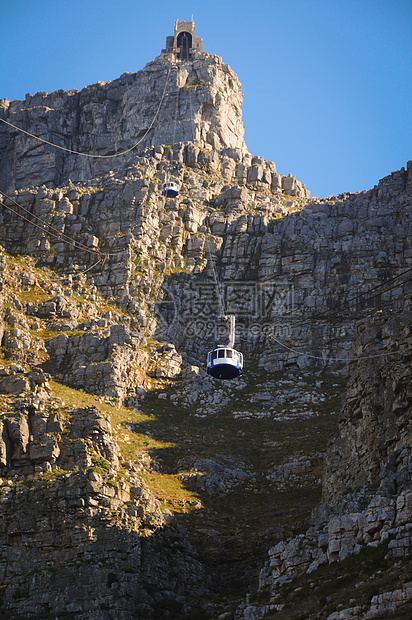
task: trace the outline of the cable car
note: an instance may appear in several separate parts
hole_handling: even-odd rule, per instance
[[[243,367],[243,354],[234,349],[235,333],[235,315],[228,315],[222,317],[230,322],[229,344],[225,345],[219,345],[213,350],[208,353],[207,360],[207,373],[215,378],[224,379],[233,379],[241,374]]]
[[[207,373],[216,378],[223,379],[232,379],[239,376],[241,374],[243,366],[243,355],[232,347],[223,347],[219,346],[208,353],[207,362]]]
[[[167,198],[174,198],[178,196],[179,192],[179,185],[174,181],[168,181],[163,184],[162,189],[162,194]]]

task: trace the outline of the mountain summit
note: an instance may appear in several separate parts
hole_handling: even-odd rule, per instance
[[[76,91],[28,94],[25,101],[0,101],[0,340],[0,617],[91,620],[260,618],[350,620],[411,617],[412,458],[411,453],[412,162],[362,193],[311,199],[306,187],[290,174],[278,173],[275,163],[249,153],[244,142],[240,84],[234,72],[216,56],[206,53],[192,23],[178,21],[161,54],[141,71]],[[225,315],[236,315],[236,349],[244,355],[244,371],[239,378],[223,382],[206,374],[207,352],[227,339]],[[162,186],[171,181],[178,190],[166,198]]]

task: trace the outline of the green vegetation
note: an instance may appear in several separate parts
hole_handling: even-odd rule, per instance
[[[92,462],[94,462],[95,467],[100,468],[104,471],[108,472],[111,468],[109,461],[103,458],[98,458],[100,459],[96,459]]]
[[[181,88],[184,89],[192,89],[194,90],[198,88],[199,88],[210,85],[206,82],[197,82],[199,83],[190,84],[186,84]]]

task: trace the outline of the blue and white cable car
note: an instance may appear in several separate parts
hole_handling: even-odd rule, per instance
[[[207,373],[214,377],[221,379],[231,379],[235,378],[241,374],[243,366],[243,354],[234,349],[229,347],[220,347],[220,346],[208,353],[207,364]]]
[[[162,189],[162,194],[167,198],[174,198],[178,196],[179,192],[179,185],[174,181],[168,181],[163,184]]]
[[[243,355],[235,349],[233,348],[235,339],[235,315],[230,315],[222,317],[230,320],[230,330],[229,345],[219,345],[213,350],[208,353],[207,360],[207,373],[215,378],[224,379],[232,379],[239,376],[241,374],[243,366]]]

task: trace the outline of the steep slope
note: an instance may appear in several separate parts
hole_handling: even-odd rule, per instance
[[[118,407],[115,387],[124,384],[121,377],[130,370],[118,363],[112,363],[110,350],[119,362],[123,354],[130,363],[127,317],[93,296],[89,287],[67,286],[63,295],[62,281],[48,270],[37,270],[30,259],[14,259],[0,253],[0,331],[3,335],[0,368],[0,549],[1,609],[3,618],[43,618],[64,616],[89,618],[169,617],[171,613],[189,613],[193,604],[207,593],[208,578],[185,534],[169,511],[161,508],[144,478],[146,470],[138,459],[150,466],[150,458],[143,444],[135,446],[132,462],[125,459],[121,446],[129,441],[125,425],[132,411]],[[73,334],[80,342],[84,339],[83,355],[106,355],[103,379],[107,398],[91,397],[54,382],[38,365],[48,357],[45,344],[59,330]],[[74,330],[69,321],[87,317],[86,323]],[[140,359],[140,376],[145,376],[148,354]],[[95,370],[102,364],[92,361],[89,367]],[[100,333],[105,326],[106,337]]]
[[[409,552],[409,303],[407,298],[411,252],[412,162],[363,193],[311,199],[305,186],[292,176],[278,173],[275,164],[248,153],[243,138],[240,85],[235,74],[217,57],[206,54],[174,63],[164,53],[141,72],[76,92],[39,93],[23,102],[2,102],[2,118],[67,149],[102,155],[132,149],[120,157],[92,159],[49,147],[1,122],[0,139],[2,195],[0,217],[1,266],[0,321],[1,355],[2,581],[4,617],[55,617],[66,612],[76,618],[191,617],[217,618],[221,613],[232,615],[247,591],[249,600],[238,609],[236,617],[253,618],[276,613],[276,617],[375,618],[387,604],[401,607],[409,598],[407,560]],[[237,315],[238,348],[246,355],[245,373],[239,381],[225,384],[207,377],[203,369],[207,351],[227,335],[215,283],[218,276],[226,312]],[[323,504],[309,517],[321,499],[320,476],[324,466],[326,442],[335,434],[341,387],[349,370],[351,377],[338,437],[328,453],[323,485]],[[164,200],[160,186],[171,177],[181,184],[178,198]],[[347,584],[357,587],[352,608],[347,604]],[[309,587],[319,588],[319,597],[305,597]],[[258,575],[269,550],[269,564]],[[18,520],[25,504],[28,518]],[[325,577],[333,569],[336,583]]]
[[[411,540],[412,523],[411,432],[411,410],[412,388],[410,364],[412,346],[411,335],[411,287],[409,282],[401,310],[384,319],[378,315],[373,320],[359,324],[354,349],[357,361],[352,363],[343,407],[339,419],[339,435],[330,445],[323,474],[323,503],[312,513],[311,526],[307,533],[281,542],[269,550],[269,561],[261,572],[258,600],[267,602],[263,607],[245,606],[236,618],[326,618],[330,620],[392,617],[410,618],[412,605]]]
[[[161,344],[132,329],[133,318],[110,304],[79,277],[70,283],[47,268],[37,269],[30,257],[13,257],[1,252],[1,319],[0,406],[2,609],[4,617],[54,617],[67,612],[78,618],[163,617],[217,617],[221,611],[232,610],[257,574],[274,533],[278,539],[297,531],[319,498],[324,439],[334,434],[340,382],[317,380],[312,377],[272,377],[261,371],[249,374],[235,384],[224,385],[190,364],[176,377],[183,361],[171,345]],[[55,342],[63,336],[69,341],[64,363],[60,364]],[[67,382],[87,388],[88,393],[63,385]],[[120,407],[121,399],[133,406]]]
[[[262,158],[246,156],[238,164],[232,159],[190,144],[150,151],[127,170],[76,185],[72,183],[52,190],[45,187],[21,190],[14,196],[21,208],[4,198],[0,239],[9,250],[28,253],[72,277],[79,271],[87,271],[87,277],[105,297],[127,309],[148,333],[175,344],[197,364],[201,363],[200,351],[211,349],[224,326],[217,317],[221,313],[211,267],[216,261],[227,312],[236,314],[243,350],[253,362],[275,371],[284,368],[336,368],[343,365],[328,358],[349,359],[355,321],[386,302],[393,307],[402,290],[402,279],[396,289],[385,291],[384,282],[410,266],[411,204],[411,166],[383,180],[373,191],[330,199],[307,199],[306,190],[292,177],[282,177]],[[170,173],[182,183],[179,198],[165,201],[161,195],[161,185]]]

